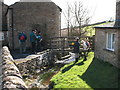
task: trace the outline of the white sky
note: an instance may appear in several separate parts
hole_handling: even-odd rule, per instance
[[[51,0],[54,2],[60,7],[61,7],[63,12],[64,12],[64,11],[67,7],[66,8],[67,4],[66,6],[67,1],[69,3],[71,3],[75,1],[82,1],[85,6],[86,7],[88,8],[90,13],[92,16],[91,23],[99,22],[102,21],[109,20],[111,18],[115,19],[115,14],[116,16],[115,12],[116,14],[116,0]],[[4,0],[4,3],[9,5],[14,3],[15,2],[20,0]],[[62,18],[62,23],[61,27],[63,28],[66,27],[65,19],[63,13],[61,18]]]

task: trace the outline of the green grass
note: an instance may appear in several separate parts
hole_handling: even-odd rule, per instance
[[[118,69],[111,65],[111,64],[98,60],[92,58],[94,58],[94,54],[95,53],[91,52],[88,57],[87,59],[88,60],[83,62],[83,59],[80,59],[78,63],[74,64],[74,62],[72,62],[69,64],[68,64],[61,68],[61,69],[58,74],[57,74],[53,77],[52,77],[51,81],[55,83],[54,88],[88,88],[92,89],[99,88],[118,88]]]

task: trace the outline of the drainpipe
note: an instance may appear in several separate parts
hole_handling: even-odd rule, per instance
[[[13,19],[13,8],[9,8],[11,11],[11,22],[12,34],[12,48],[14,51],[14,32]]]
[[[60,13],[60,38],[61,36],[61,11]]]

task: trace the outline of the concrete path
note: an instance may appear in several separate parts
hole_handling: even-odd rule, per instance
[[[14,59],[16,64],[22,63],[35,58],[39,58],[39,60],[42,60],[45,56],[46,52],[45,54],[45,51],[41,52],[36,53],[38,54],[22,54],[22,55],[27,57],[17,58],[19,59]]]
[[[70,55],[71,55],[69,58],[62,60],[55,62],[57,63],[61,63],[65,64],[69,63],[73,61],[75,61],[75,57],[74,53],[71,53],[70,51]]]

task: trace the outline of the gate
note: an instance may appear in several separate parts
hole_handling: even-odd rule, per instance
[[[49,41],[49,45],[50,49],[57,51],[60,51],[62,53],[66,52],[67,50],[67,52],[72,51],[72,48],[70,47],[71,43],[75,41],[76,36],[70,36],[68,37],[52,37],[48,40],[51,40]],[[84,36],[86,37],[79,37],[81,42],[82,39],[87,39],[89,42],[91,47],[89,48],[92,50],[94,50],[94,37]]]

